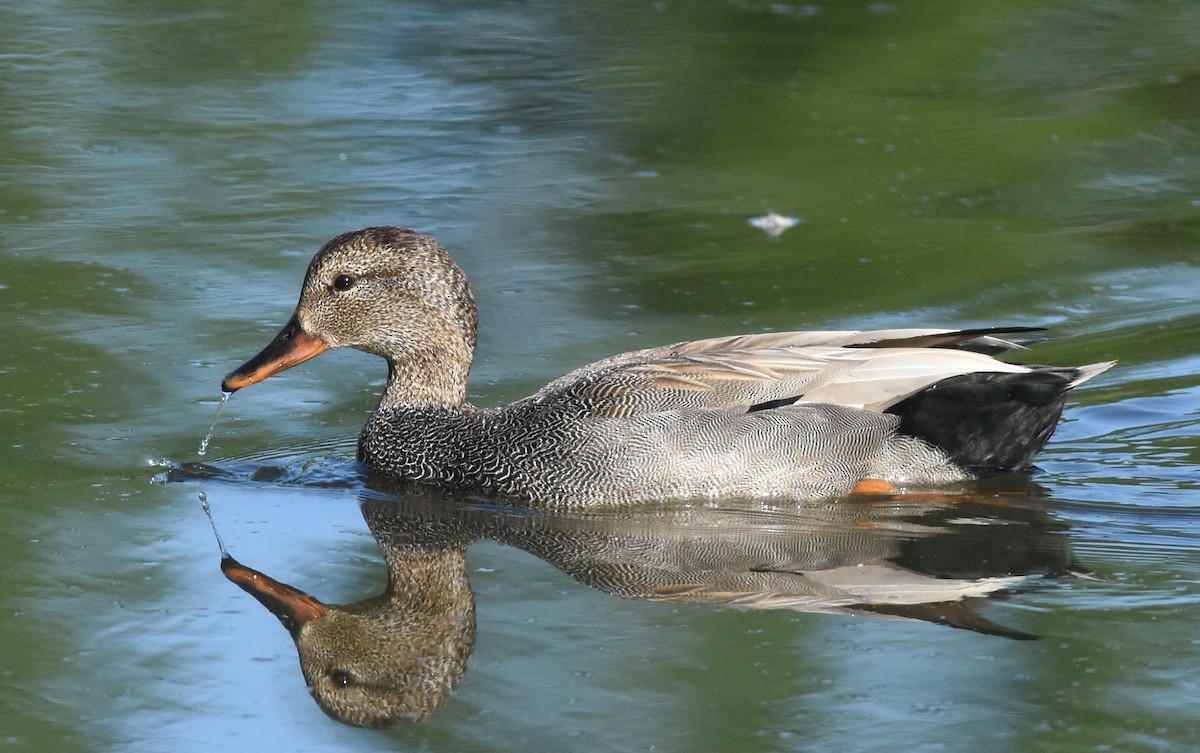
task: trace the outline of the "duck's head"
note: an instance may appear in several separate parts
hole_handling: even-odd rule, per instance
[[[294,639],[305,680],[317,705],[334,720],[355,726],[377,728],[419,722],[441,705],[462,676],[474,644],[475,627],[473,599],[460,596],[456,582],[466,582],[462,567],[449,567],[449,578],[443,583],[430,583],[427,599],[413,598],[413,594],[390,594],[343,606],[326,605],[299,590],[225,556],[220,565],[227,578],[252,595],[282,622]]]
[[[436,394],[453,385],[452,393],[463,389],[475,348],[478,313],[464,273],[434,238],[403,227],[372,227],[337,236],[324,245],[310,263],[294,316],[265,349],[223,379],[222,390],[231,392],[257,382],[333,348],[350,347],[379,355],[389,361],[393,378],[432,388]]]

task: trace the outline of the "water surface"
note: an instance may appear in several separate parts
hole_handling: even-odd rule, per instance
[[[1200,4],[1055,2],[927,4],[610,3],[599,5],[446,3],[270,4],[34,4],[4,11],[0,32],[0,302],[6,357],[0,360],[0,504],[3,508],[1,730],[10,748],[36,750],[208,750],[214,745],[320,750],[839,750],[1188,751],[1200,742],[1195,720],[1200,498],[1197,493],[1200,170]],[[625,600],[584,584],[530,552],[486,538],[466,550],[480,628],[467,674],[443,707],[420,726],[373,733],[330,722],[306,694],[289,637],[257,603],[226,581],[197,495],[205,491],[228,549],[244,561],[331,603],[351,602],[381,591],[385,570],[359,507],[365,483],[352,460],[354,438],[383,381],[383,365],[363,354],[335,352],[239,394],[227,405],[205,459],[218,474],[185,473],[179,483],[152,483],[166,463],[190,463],[218,406],[220,377],[262,346],[290,314],[308,256],[332,234],[373,223],[406,224],[438,235],[469,273],[483,313],[471,399],[484,406],[516,399],[570,369],[617,351],[716,334],[806,328],[1028,324],[1053,327],[1036,360],[1064,365],[1119,359],[1119,366],[1075,393],[1027,500],[1047,522],[1046,534],[1096,579],[1050,573],[979,607],[989,621],[1042,638],[1024,642],[912,620]],[[771,210],[804,221],[774,240],[748,222]]]

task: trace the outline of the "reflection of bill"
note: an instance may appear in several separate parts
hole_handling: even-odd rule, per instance
[[[1060,525],[1033,506],[964,497],[886,498],[775,510],[751,502],[743,506],[669,503],[619,511],[528,513],[443,498],[407,495],[394,498],[369,497],[363,504],[364,516],[386,560],[390,580],[383,594],[346,605],[328,605],[223,555],[222,571],[276,615],[295,639],[304,676],[318,705],[335,720],[358,726],[383,727],[422,720],[442,703],[462,677],[475,640],[475,608],[465,562],[466,547],[477,538],[489,538],[528,551],[592,587],[622,597],[656,601],[698,603],[730,608],[869,614],[927,621],[1020,640],[1036,637],[992,622],[975,610],[980,599],[1002,593],[1029,575],[1076,572],[1063,537],[1050,534]]]

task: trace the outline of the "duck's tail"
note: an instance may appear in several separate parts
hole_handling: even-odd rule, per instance
[[[1069,387],[1072,388],[1088,380],[1109,369],[1115,365],[1117,360],[1096,363],[1075,368],[1077,375],[1070,383]]]
[[[1069,390],[1111,367],[1116,362],[1103,362],[1080,367],[1033,367],[1031,371],[1018,373],[984,372],[966,374],[943,379],[886,410],[900,418],[899,433],[919,438],[943,450],[958,465],[978,475],[989,475],[1027,469],[1053,433],[1061,416]]]

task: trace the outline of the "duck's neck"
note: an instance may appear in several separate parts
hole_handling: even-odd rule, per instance
[[[473,611],[473,595],[470,588],[465,560],[465,548],[452,548],[442,551],[401,551],[385,552],[389,573],[387,597],[391,604],[428,613],[442,612],[464,614]]]
[[[381,408],[409,405],[434,405],[458,408],[467,406],[467,383],[470,361],[444,357],[440,360],[434,355],[418,355],[406,358],[401,362],[389,360],[389,375],[380,403]]]

